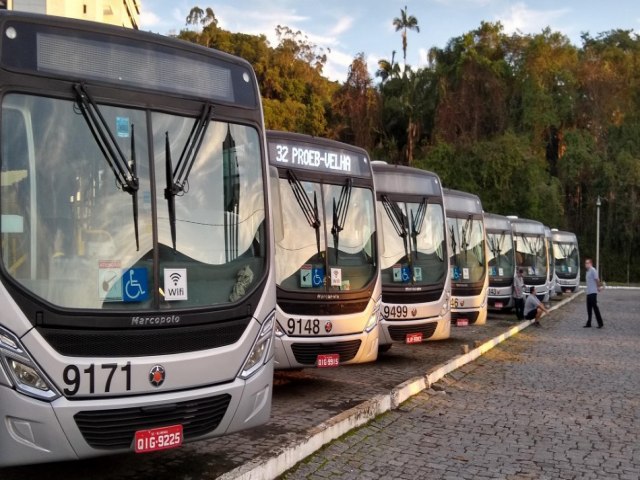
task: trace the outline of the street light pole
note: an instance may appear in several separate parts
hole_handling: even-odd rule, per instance
[[[598,275],[600,275],[599,262],[599,258],[600,236],[600,214],[601,200],[599,195],[596,202],[597,212],[596,238],[596,270],[598,271]]]

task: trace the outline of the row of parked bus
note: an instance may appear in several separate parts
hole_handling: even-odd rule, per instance
[[[479,197],[470,193],[444,188],[437,174],[428,171],[370,160],[366,151],[338,142],[298,134],[269,131],[267,135],[270,164],[277,169],[278,182],[273,184],[276,243],[277,308],[276,313],[276,369],[334,366],[372,361],[396,342],[417,343],[449,337],[451,325],[485,324],[489,307],[503,311],[513,307],[513,283],[517,270],[522,270],[526,292],[534,285],[541,300],[577,288],[579,279],[578,247],[575,235],[550,229],[537,221],[485,213]]]
[[[546,231],[541,224],[512,219],[485,229],[486,216],[477,195],[443,189],[437,174],[370,161],[366,151],[336,142],[299,135],[265,131],[257,78],[248,62],[214,50],[147,33],[67,19],[0,11],[0,238],[0,467],[81,458],[130,451],[141,453],[178,447],[182,442],[223,435],[265,423],[270,416],[274,368],[329,367],[372,360],[394,342],[416,343],[449,336],[451,322],[484,323],[488,306],[508,308],[514,268],[524,267],[528,283],[574,289],[579,275],[575,237],[568,233]]]

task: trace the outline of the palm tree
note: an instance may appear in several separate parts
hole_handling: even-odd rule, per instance
[[[376,72],[376,76],[380,78],[382,84],[390,78],[395,77],[399,75],[399,65],[395,61],[395,56],[396,52],[395,49],[392,53],[391,61],[386,59],[382,59],[378,60],[378,69]]]
[[[405,70],[406,70],[406,61],[407,39],[407,30],[415,30],[418,34],[420,31],[418,21],[416,17],[408,14],[406,5],[401,11],[401,16],[394,18],[393,25],[395,26],[396,32],[402,30],[402,36],[403,58]]]

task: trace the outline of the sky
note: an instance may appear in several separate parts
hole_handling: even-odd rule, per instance
[[[611,0],[607,1],[587,0],[394,0],[267,0],[142,0],[141,29],[163,34],[177,33],[185,27],[185,20],[191,8],[197,5],[201,8],[211,7],[219,21],[219,26],[227,30],[251,34],[264,34],[273,46],[277,44],[276,25],[284,25],[302,32],[316,45],[330,51],[324,74],[333,80],[344,81],[354,56],[363,51],[371,73],[375,72],[379,58],[391,59],[392,51],[396,50],[396,61],[402,62],[402,45],[400,33],[395,31],[392,22],[406,4],[409,14],[417,17],[420,33],[408,32],[407,64],[416,67],[427,65],[427,52],[433,47],[445,48],[448,40],[478,27],[481,21],[501,21],[506,32],[537,33],[548,26],[553,30],[562,32],[576,45],[581,45],[581,33],[588,32],[592,35],[618,28],[631,29],[640,34],[640,0]]]

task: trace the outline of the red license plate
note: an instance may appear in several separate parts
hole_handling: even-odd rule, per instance
[[[495,305],[496,308],[503,308],[504,306],[502,302],[496,302]]]
[[[461,326],[468,326],[469,322],[468,323],[468,319],[464,318],[458,318],[456,321],[456,326],[460,327]]]
[[[322,354],[317,356],[316,365],[319,368],[330,368],[339,366],[339,358],[340,360],[339,354]]]
[[[423,334],[420,332],[416,333],[410,333],[406,335],[406,344],[410,344],[421,343],[423,339]]]
[[[136,432],[134,445],[136,453],[144,453],[167,449],[176,448],[182,445],[183,437],[183,429],[182,425],[175,425],[171,426],[163,427],[147,430],[141,430]]]

